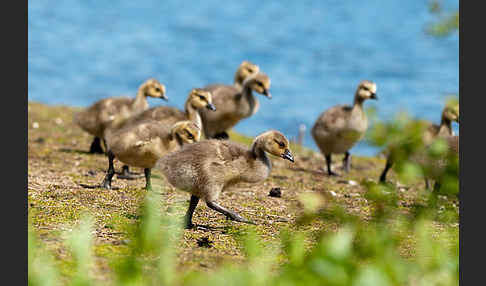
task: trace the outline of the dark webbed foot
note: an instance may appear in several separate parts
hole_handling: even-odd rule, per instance
[[[331,176],[340,177],[341,175],[333,171],[329,170],[328,171],[328,176]]]
[[[228,218],[235,221],[251,224],[256,224],[230,210],[226,209],[223,207],[214,202],[208,201],[206,203],[208,207],[223,214]]]
[[[138,179],[143,177],[143,175],[139,173],[131,172],[129,171],[129,167],[126,165],[125,164],[122,168],[122,172],[117,175],[117,178],[121,179],[132,180]]]
[[[214,139],[223,140],[228,140],[229,138],[229,136],[227,132],[223,132],[216,134],[214,137]]]
[[[99,137],[95,137],[92,142],[91,144],[89,153],[94,154],[104,154],[104,152],[101,146],[101,141]]]

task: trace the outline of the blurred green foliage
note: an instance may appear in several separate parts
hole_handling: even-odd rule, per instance
[[[444,11],[442,2],[438,0],[434,0],[429,3],[429,11],[437,16],[437,21],[427,27],[427,31],[430,35],[441,37],[450,35],[454,32],[459,30],[459,10],[451,11]]]
[[[267,245],[252,227],[234,234],[244,250],[246,262],[237,264],[224,263],[211,271],[189,270],[183,273],[177,270],[176,249],[183,230],[181,218],[176,218],[160,210],[165,209],[156,194],[149,192],[140,208],[138,221],[127,228],[129,233],[128,254],[109,258],[114,285],[305,285],[459,285],[459,240],[457,228],[447,228],[441,233],[434,232],[433,223],[458,223],[457,209],[445,208],[442,202],[458,194],[458,157],[449,155],[443,141],[436,141],[426,147],[421,137],[427,125],[422,121],[412,120],[403,112],[390,122],[376,122],[368,135],[369,141],[388,150],[392,145],[394,159],[397,165],[396,174],[408,180],[428,174],[426,166],[413,160],[417,153],[432,159],[448,158],[448,163],[442,174],[442,185],[446,192],[420,191],[410,213],[403,212],[394,186],[367,180],[361,183],[367,190],[365,197],[372,205],[370,219],[366,220],[348,213],[329,196],[317,193],[298,198],[303,205],[303,218],[297,220],[297,224],[281,229],[278,247]],[[73,262],[73,272],[62,276],[51,255],[38,240],[29,223],[29,285],[106,285],[91,276],[94,265],[92,245],[93,219],[84,215],[75,229],[66,236],[66,245]],[[336,221],[340,224],[338,231],[323,229],[316,235],[300,230],[317,220]],[[404,257],[402,249],[413,244],[412,257]],[[326,208],[321,207],[324,200]]]

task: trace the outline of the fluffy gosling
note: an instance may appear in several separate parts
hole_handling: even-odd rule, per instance
[[[459,123],[459,106],[446,105],[443,110],[441,114],[441,120],[440,125],[434,124],[427,122],[428,126],[423,135],[423,141],[425,145],[429,145],[434,140],[439,137],[447,137],[455,135],[452,128],[452,122],[456,122]],[[386,177],[388,172],[394,164],[393,152],[393,147],[390,147],[387,153],[386,162],[385,167],[380,176],[379,181],[383,183],[386,182]],[[428,189],[429,185],[427,179],[425,179],[426,189]]]
[[[162,98],[160,99],[169,100],[165,94],[165,86],[155,79],[147,79],[139,88],[135,98],[121,97],[111,97],[100,100],[84,110],[74,115],[74,122],[85,131],[95,136],[90,148],[90,153],[103,153],[100,143],[100,139],[104,139],[104,133],[106,128],[110,126],[115,122],[120,122],[149,108],[146,97]]]
[[[262,73],[258,73],[249,76],[244,81],[241,89],[231,86],[216,86],[208,87],[204,88],[213,94],[213,102],[217,110],[216,112],[201,111],[201,117],[203,125],[204,134],[206,138],[223,139],[228,139],[227,130],[233,127],[241,120],[249,117],[258,111],[259,105],[259,101],[253,96],[253,91],[264,95],[271,99],[270,88],[270,78],[266,75]]]
[[[194,122],[188,121],[177,122],[170,128],[152,119],[132,125],[125,126],[107,136],[107,141],[109,165],[106,175],[101,185],[104,188],[111,189],[111,183],[114,172],[113,160],[116,158],[125,164],[132,166],[144,168],[146,183],[146,189],[151,191],[151,170],[154,166],[159,158],[168,153],[178,149],[184,144],[189,144],[199,141],[201,133],[200,129]]]
[[[331,154],[345,153],[345,156],[343,161],[345,173],[349,171],[351,166],[351,156],[349,151],[364,135],[368,127],[368,120],[363,108],[364,101],[368,99],[373,99],[377,100],[376,92],[377,88],[376,84],[367,80],[362,80],[359,84],[354,97],[354,103],[352,106],[346,105],[339,105],[332,107],[321,114],[316,121],[311,132],[314,139],[318,147],[325,157],[329,176],[338,176],[338,174],[331,169]]]
[[[250,149],[245,146],[226,140],[206,140],[185,146],[179,150],[162,157],[156,164],[156,168],[162,172],[172,186],[191,194],[190,204],[185,217],[185,228],[193,228],[192,219],[193,213],[200,199],[204,200],[208,207],[223,214],[229,219],[241,222],[250,223],[250,221],[216,203],[220,193],[228,187],[242,181],[246,182],[255,183],[265,180],[270,174],[272,166],[265,152],[295,162],[289,147],[289,140],[279,131],[271,130],[261,134],[254,139]]]

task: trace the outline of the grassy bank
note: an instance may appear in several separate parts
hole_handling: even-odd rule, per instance
[[[76,108],[61,106],[49,106],[29,101],[28,110],[28,208],[31,225],[42,246],[51,253],[64,278],[72,276],[75,269],[72,256],[63,243],[64,236],[74,229],[83,214],[89,214],[94,217],[93,240],[94,266],[90,271],[97,280],[106,283],[114,279],[110,259],[127,255],[130,241],[129,230],[140,218],[139,207],[146,195],[143,178],[129,181],[114,178],[112,185],[118,189],[85,188],[81,185],[96,186],[103,180],[108,163],[105,156],[87,154],[92,137],[73,124],[72,118]],[[248,259],[239,239],[240,234],[251,230],[257,234],[266,248],[278,248],[282,229],[303,232],[306,238],[304,247],[308,249],[315,245],[319,232],[337,232],[342,225],[342,221],[334,217],[324,220],[313,220],[309,223],[299,224],[299,220],[311,209],[324,209],[331,202],[340,206],[346,213],[356,216],[363,225],[367,223],[378,206],[369,199],[367,185],[376,181],[385,163],[383,158],[353,156],[353,167],[351,172],[338,178],[331,178],[325,175],[323,168],[325,164],[324,158],[319,153],[295,145],[291,146],[295,158],[295,164],[272,157],[273,170],[270,177],[263,182],[253,185],[242,183],[236,185],[221,195],[220,204],[257,223],[256,226],[230,221],[202,204],[197,207],[194,217],[194,224],[209,226],[183,231],[182,238],[176,245],[177,271],[181,273],[193,270],[210,272],[227,263],[242,264]],[[189,195],[172,188],[158,171],[154,169],[152,178],[153,192],[160,200],[159,211],[171,217],[183,217],[188,204]],[[423,181],[419,179],[409,182],[405,187],[397,183],[395,174],[391,172],[389,179],[395,183],[396,205],[399,212],[406,215],[410,212],[415,199],[424,187]],[[458,234],[458,223],[453,220],[436,220],[429,225],[434,235],[447,234]],[[397,249],[402,258],[413,261],[416,257],[416,238],[409,235]],[[251,138],[231,132],[230,139],[250,145]],[[443,208],[457,209],[457,201],[444,199]],[[283,192],[280,198],[268,196],[269,191],[277,186]],[[336,168],[341,166],[341,156],[335,156]],[[122,163],[115,160],[115,169],[120,171]],[[281,264],[287,260],[282,256]],[[137,173],[143,170],[133,168]],[[454,236],[452,242],[457,242]]]

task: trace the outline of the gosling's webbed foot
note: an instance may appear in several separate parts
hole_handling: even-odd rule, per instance
[[[328,175],[331,176],[333,176],[340,177],[341,175],[331,170],[329,172],[328,170]]]
[[[145,177],[144,176],[143,174],[134,172],[130,172],[128,166],[124,165],[122,168],[122,172],[118,174],[117,173],[117,178],[121,179],[132,180],[133,180]]]

